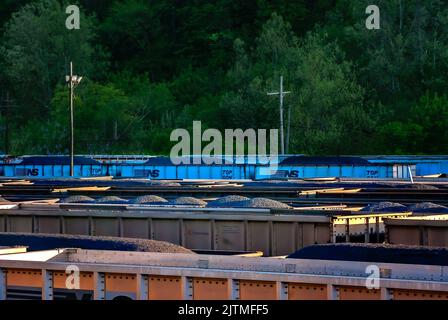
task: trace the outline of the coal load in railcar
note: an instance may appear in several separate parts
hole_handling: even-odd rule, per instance
[[[379,244],[336,243],[338,244],[318,244],[303,248],[287,256],[287,258],[296,259],[330,260],[347,261],[352,261],[386,263],[411,264],[418,265],[431,265],[448,266],[448,248],[442,247],[433,247],[415,246],[401,245]]]
[[[17,233],[0,233],[0,246],[27,246],[29,251],[38,251],[55,249],[60,248],[75,248],[95,250],[129,251],[136,252],[150,252],[173,253],[193,253],[193,251],[177,245],[168,242],[144,239],[124,238],[97,236],[65,235],[37,234]]]

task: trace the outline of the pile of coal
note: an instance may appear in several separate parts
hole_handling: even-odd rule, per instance
[[[95,203],[95,200],[92,198],[87,196],[79,195],[74,195],[76,196],[71,196],[61,200],[60,203]]]
[[[229,207],[240,206],[243,201],[251,200],[250,199],[250,198],[238,195],[230,195],[228,196],[222,197],[215,200],[209,202],[207,206],[208,207]]]
[[[31,234],[20,233],[0,233],[0,246],[27,246],[29,251],[49,250],[59,248],[75,248],[95,250],[129,251],[138,252],[149,252],[172,253],[193,253],[192,251],[183,247],[170,243],[162,241],[140,239],[126,238],[91,236],[69,235]]]
[[[131,202],[135,204],[150,205],[159,205],[168,204],[168,200],[159,196],[153,195],[144,195],[146,196],[141,196],[136,198]]]
[[[197,206],[202,207],[206,206],[207,202],[193,197],[179,197],[169,203],[172,205],[185,206]]]
[[[439,188],[435,186],[431,185],[417,183],[415,184],[411,184],[408,186],[412,189],[425,190],[439,190]]]
[[[231,195],[229,196],[223,197],[213,201],[208,204],[208,207],[216,207],[239,208],[255,208],[278,209],[290,209],[291,207],[284,203],[274,200],[266,198],[249,198],[241,196],[235,195]]]
[[[242,202],[242,206],[244,207],[251,208],[260,208],[279,209],[288,209],[292,208],[288,205],[284,203],[274,200],[266,198],[253,198]]]
[[[422,202],[424,203],[419,203],[408,207],[408,210],[413,212],[414,213],[431,213],[429,214],[435,213],[439,213],[443,214],[448,213],[448,207],[429,202]]]
[[[96,203],[103,204],[125,204],[129,203],[129,201],[118,197],[116,196],[105,196],[107,197],[103,197],[96,200]]]
[[[399,203],[387,202],[381,202],[377,203],[373,203],[368,205],[359,211],[364,212],[388,212],[393,213],[397,212],[398,213],[405,212],[409,211],[407,207]]]
[[[286,258],[299,259],[328,260],[351,261],[361,261],[366,262],[410,264],[433,265],[448,266],[448,248],[440,247],[413,246],[401,245],[377,244],[351,243],[340,243],[338,244],[322,244],[309,246],[292,253]]]
[[[0,203],[4,203],[4,202],[8,203],[11,202],[7,200],[2,197],[0,197]]]

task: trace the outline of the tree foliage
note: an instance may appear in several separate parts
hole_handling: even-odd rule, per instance
[[[98,73],[101,62],[98,58],[102,55],[94,45],[95,38],[94,19],[83,15],[83,28],[77,32],[71,32],[65,28],[65,7],[55,0],[43,0],[27,4],[15,13],[6,25],[0,48],[1,60],[4,79],[18,103],[22,108],[21,112],[27,117],[43,116],[47,115],[48,106],[54,94],[54,90],[57,84],[62,82],[68,72],[68,62],[73,61],[76,65],[77,71],[84,75],[95,77]]]
[[[448,142],[446,117],[448,105],[447,81],[448,67],[448,8],[443,0],[377,0],[381,12],[381,30],[367,30],[365,26],[367,0],[313,0],[269,1],[195,0],[191,1],[157,0],[78,0],[82,15],[81,30],[66,30],[65,0],[5,0],[0,3],[0,106],[9,106],[0,110],[0,150],[11,153],[66,153],[68,144],[68,94],[65,82],[69,61],[75,62],[75,73],[83,75],[85,79],[76,90],[76,153],[127,153],[168,154],[170,149],[169,136],[173,128],[191,128],[193,120],[202,120],[202,128],[279,128],[278,96],[267,96],[268,92],[278,91],[280,75],[284,77],[286,90],[291,91],[285,98],[285,130],[290,118],[289,153],[327,154],[444,153]]]

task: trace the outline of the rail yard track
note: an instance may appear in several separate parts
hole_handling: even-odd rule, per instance
[[[138,181],[122,181],[118,180],[53,180],[49,181],[35,180],[8,180],[0,181],[0,195],[5,199],[11,201],[27,201],[64,198],[75,195],[81,195],[96,198],[114,196],[129,200],[133,198],[150,194],[160,196],[169,199],[182,196],[188,196],[206,200],[210,200],[228,195],[239,195],[249,197],[264,197],[287,203],[293,206],[300,206],[312,204],[337,204],[364,205],[374,202],[392,201],[407,204],[423,202],[432,202],[448,206],[448,182],[443,179],[438,179],[434,182],[425,182],[413,184],[405,183],[393,183],[389,180],[370,182],[371,183],[353,181],[333,182],[324,183],[316,182],[280,182],[276,183],[223,181],[219,182],[205,181],[198,182],[172,181],[165,186],[163,182],[155,184]]]

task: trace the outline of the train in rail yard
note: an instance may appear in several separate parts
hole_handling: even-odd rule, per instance
[[[175,165],[169,157],[155,156],[76,156],[74,160],[74,177],[88,177],[111,176],[119,178],[136,178],[156,180],[209,179],[237,180],[244,179],[260,180],[265,179],[300,179],[329,177],[371,179],[408,179],[413,176],[440,175],[448,173],[448,156],[366,156],[360,157],[348,156],[326,157],[313,157],[301,155],[292,155],[288,156],[279,156],[277,161],[268,165],[261,163],[255,156],[235,157],[230,161],[222,156],[220,164],[207,164],[202,157],[201,162],[191,161],[187,164]],[[17,157],[3,156],[0,160],[0,177],[57,178],[70,177],[70,158],[66,156],[25,156]]]
[[[0,177],[0,300],[34,299],[55,300],[161,300],[168,299],[201,300],[205,299],[230,300],[284,299],[289,300],[366,300],[439,299],[448,300],[447,256],[448,220],[447,179],[417,176],[412,182],[392,179],[310,179],[306,181],[216,181],[155,181],[129,178],[125,179],[106,177],[91,179],[68,179],[44,175],[19,177]],[[159,170],[167,159],[155,157],[150,159],[116,159],[83,158],[89,161],[124,168],[129,165],[140,166],[152,160]],[[369,160],[351,157],[319,158],[319,166],[344,168],[349,159],[353,168],[374,167]],[[297,156],[280,159],[279,171],[315,165],[314,158]],[[402,161],[402,171],[416,175],[418,162]],[[66,166],[64,158],[44,158],[53,161],[42,166]],[[377,273],[378,285],[374,287],[366,286],[372,272]],[[259,164],[245,158],[242,167],[253,167],[255,174]],[[24,170],[22,160],[7,164],[12,168]],[[71,286],[72,272],[78,272],[79,286]],[[389,159],[376,159],[384,162],[376,167],[389,165]],[[48,169],[35,165],[28,170]]]

